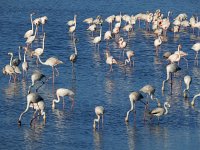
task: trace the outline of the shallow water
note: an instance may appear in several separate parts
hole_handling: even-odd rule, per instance
[[[200,141],[199,131],[200,127],[200,106],[198,100],[194,108],[190,107],[190,102],[195,94],[199,93],[200,73],[199,66],[194,65],[194,61],[195,53],[191,48],[193,44],[200,41],[197,37],[197,29],[194,36],[191,32],[180,32],[174,37],[172,32],[168,32],[168,41],[163,43],[160,49],[158,58],[155,55],[155,50],[153,45],[154,35],[138,28],[138,23],[135,27],[135,31],[130,35],[129,42],[125,33],[120,34],[128,41],[127,49],[131,49],[135,51],[134,59],[135,63],[134,67],[125,67],[122,65],[122,58],[119,59],[120,50],[112,39],[109,48],[112,55],[119,61],[119,65],[113,65],[113,72],[109,72],[109,67],[105,62],[106,41],[101,42],[99,52],[94,50],[90,33],[86,32],[87,24],[81,22],[86,18],[101,15],[104,19],[113,14],[117,15],[120,11],[129,15],[149,11],[154,12],[158,7],[165,16],[170,9],[173,13],[171,19],[180,13],[185,12],[189,18],[194,14],[199,16],[199,1],[193,1],[192,4],[189,0],[181,1],[156,2],[154,1],[142,2],[123,0],[125,1],[79,1],[67,1],[61,0],[57,1],[49,0],[41,1],[37,0],[33,1],[27,1],[23,0],[15,1],[10,0],[1,2],[0,7],[0,29],[1,33],[0,40],[0,68],[9,63],[8,51],[12,51],[17,58],[18,45],[25,45],[24,34],[31,27],[29,15],[32,11],[36,13],[33,18],[40,17],[44,15],[48,16],[48,21],[45,25],[44,29],[46,33],[45,48],[45,52],[41,58],[43,61],[52,56],[56,56],[66,64],[57,66],[60,74],[56,79],[53,88],[51,80],[39,90],[39,94],[44,98],[46,105],[47,120],[45,126],[41,119],[36,121],[33,126],[29,125],[33,112],[31,109],[22,119],[22,126],[18,127],[17,121],[20,114],[26,107],[26,98],[28,87],[31,83],[30,77],[33,71],[38,69],[48,76],[52,76],[52,71],[51,67],[40,65],[37,69],[34,58],[27,57],[30,67],[28,74],[28,79],[24,81],[20,78],[17,83],[9,83],[9,77],[1,75],[0,80],[1,93],[0,114],[1,121],[0,128],[0,149],[98,149],[118,149],[122,150],[131,149],[187,149],[196,147]],[[144,107],[142,103],[136,103],[136,121],[134,124],[132,112],[130,115],[129,124],[125,124],[124,120],[126,113],[130,108],[129,93],[133,91],[137,91],[146,84],[152,84],[156,89],[155,96],[159,98],[162,104],[167,100],[171,105],[168,114],[160,119],[159,125],[156,117],[150,122],[144,123],[143,119]],[[165,65],[168,63],[162,59],[162,54],[167,51],[176,51],[178,43],[181,43],[184,51],[188,53],[189,69],[183,59],[180,63],[182,70],[178,72],[174,78],[172,96],[170,90],[170,84],[166,82],[164,94],[161,91],[162,82],[166,77]],[[52,99],[55,98],[55,90],[60,87],[72,89],[75,93],[75,106],[73,111],[70,111],[70,102],[66,96],[65,108],[62,107],[62,101],[56,105],[56,109],[51,108]],[[73,14],[77,14],[77,23],[76,36],[78,39],[77,47],[78,53],[78,58],[73,70],[68,57],[73,53],[73,46],[66,22],[73,19]],[[106,109],[103,128],[100,124],[100,129],[95,131],[92,129],[93,119],[95,118],[94,107],[101,104]],[[182,92],[185,87],[183,81],[183,77],[188,74],[193,78],[188,99],[183,99]],[[33,50],[41,45],[41,27],[40,30],[39,39],[33,43]],[[103,25],[103,34],[108,30],[108,25],[105,21]],[[155,103],[150,103],[150,110],[157,106]]]

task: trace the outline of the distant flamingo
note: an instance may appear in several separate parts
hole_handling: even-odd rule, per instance
[[[112,37],[112,35],[111,31],[106,31],[104,35],[104,41],[105,39],[107,44],[106,44],[108,47],[109,41]]]
[[[11,56],[11,65],[14,66],[19,66],[19,64],[20,64],[22,59],[21,58],[21,46],[19,46],[18,53],[18,58],[14,58],[13,60],[13,54],[14,53],[10,52],[7,54]]]
[[[197,62],[197,66],[198,64],[198,53],[200,49],[200,42],[196,43],[192,46],[191,50],[192,48],[196,53],[195,59]]]
[[[27,95],[27,106],[25,110],[26,111],[23,111],[20,115],[19,120],[18,118],[18,123],[21,127],[21,121],[22,117],[29,109],[29,107],[34,107],[32,108],[36,110],[35,111],[32,119],[30,125],[35,118],[36,118],[35,115],[38,110],[39,112],[39,114],[43,116],[44,123],[46,120],[46,114],[44,110],[45,108],[45,104],[43,99],[39,94],[35,93],[31,93]]]
[[[34,15],[34,13],[31,13],[30,16],[31,21],[32,29],[27,31],[24,35],[24,38],[27,38],[33,35],[34,31],[33,24],[32,15]]]
[[[113,71],[112,66],[112,64],[117,64],[117,62],[112,55],[111,57],[110,54],[107,50],[106,52],[106,63],[110,65],[110,71]]]
[[[75,38],[74,37],[74,35],[76,28],[76,21],[77,15],[74,15],[74,25],[69,27],[69,33],[71,33],[71,39]]]
[[[29,68],[28,62],[26,60],[26,51],[24,51],[24,62],[22,63],[23,77],[24,77],[25,72],[26,74],[26,78],[27,76],[27,72]]]
[[[98,49],[99,51],[99,46],[101,41],[102,33],[102,25],[100,28],[100,35],[96,37],[93,39],[93,43],[95,44],[95,50],[96,48],[97,43],[98,45]]]
[[[135,55],[134,51],[130,50],[129,49],[126,53],[127,59],[125,59],[125,65],[128,63],[130,63],[130,67],[131,65],[132,63],[134,67],[134,60],[133,63],[130,62],[132,61],[131,58]]]
[[[48,19],[47,16],[44,16],[40,18],[40,21],[42,25],[42,32],[44,32],[44,26]]]
[[[43,39],[42,48],[37,48],[33,51],[31,53],[31,58],[33,55],[37,57],[36,59],[36,63],[38,67],[38,56],[41,56],[43,54],[44,50],[44,46],[45,36],[45,31],[43,34]]]
[[[136,113],[135,104],[138,100],[139,101],[146,105],[141,99],[143,98],[142,94],[138,92],[131,92],[129,95],[130,102],[131,104],[131,108],[127,113],[126,117],[125,118],[125,122],[128,122],[129,118],[129,113],[134,110],[134,119],[136,117]]]
[[[102,126],[103,124],[103,119],[104,111],[104,107],[102,106],[96,106],[95,109],[95,114],[97,115],[97,119],[94,119],[93,126],[94,129],[96,129],[96,121],[98,123],[98,127],[99,129],[100,118],[102,115]]]
[[[187,75],[184,77],[184,82],[186,86],[186,87],[183,91],[183,95],[186,99],[187,95],[187,92],[189,92],[191,81],[192,83],[192,79],[191,76]]]
[[[181,57],[180,50],[181,46],[179,43],[178,47],[178,51],[175,53],[169,56],[167,60],[171,62],[171,63],[178,62],[179,62]]]
[[[123,55],[124,57],[124,52],[127,45],[127,44],[126,40],[125,42],[122,36],[120,39],[119,37],[118,45],[119,43],[119,48],[123,51]],[[120,55],[121,57],[121,52]]]
[[[154,40],[154,44],[156,51],[157,56],[158,54],[158,50],[161,44],[162,44],[162,39],[160,35],[158,38]]]
[[[193,98],[191,102],[191,105],[194,106],[195,104],[195,102],[196,98],[200,96],[200,92],[199,94],[196,94]]]
[[[75,60],[76,62],[77,56],[78,52],[77,54],[76,42],[75,44],[76,39],[75,38],[73,42],[74,44],[74,53],[70,55],[70,58],[69,58],[72,64],[73,67]]]
[[[74,105],[74,99],[75,93],[72,91],[68,89],[64,88],[60,88],[56,90],[56,93],[57,99],[53,99],[52,104],[52,108],[55,108],[55,103],[59,103],[60,101],[60,97],[62,97],[63,99],[63,107],[64,109],[64,97],[67,96],[68,96],[72,103],[71,108],[72,109]]]

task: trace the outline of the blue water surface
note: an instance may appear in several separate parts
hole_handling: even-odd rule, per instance
[[[110,40],[109,49],[112,55],[119,61],[119,65],[113,65],[113,72],[109,72],[109,67],[105,61],[106,41],[102,40],[99,51],[95,50],[92,41],[91,34],[86,30],[88,26],[83,20],[90,17],[95,18],[98,14],[104,19],[111,15],[117,15],[121,12],[123,14],[134,15],[148,11],[154,12],[159,8],[166,18],[168,10],[173,12],[170,17],[171,21],[180,13],[187,13],[188,19],[193,15],[200,17],[199,7],[200,1],[196,0],[184,0],[152,1],[154,0],[145,1],[125,0],[121,1],[115,0],[95,0],[91,1],[87,0],[20,0],[8,0],[0,2],[0,69],[9,63],[10,57],[6,54],[11,51],[14,53],[14,57],[18,57],[18,45],[25,46],[24,33],[31,28],[30,19],[30,13],[35,12],[33,19],[46,15],[48,20],[44,27],[46,35],[44,54],[40,57],[43,61],[52,56],[57,57],[65,63],[58,66],[59,76],[56,76],[54,85],[52,85],[52,79],[39,90],[39,94],[44,98],[46,105],[46,112],[47,120],[44,126],[42,119],[38,119],[31,127],[29,123],[32,117],[33,111],[31,109],[22,117],[22,126],[19,128],[17,123],[19,116],[26,106],[26,99],[28,87],[31,83],[31,75],[34,70],[39,70],[48,76],[52,76],[52,71],[51,67],[39,64],[38,69],[34,58],[26,57],[30,66],[28,74],[27,80],[23,80],[21,75],[17,83],[9,82],[9,77],[1,74],[0,81],[0,95],[1,99],[0,108],[0,149],[70,149],[92,149],[99,150],[103,149],[107,150],[112,149],[121,150],[134,149],[138,150],[183,149],[198,149],[200,140],[200,105],[197,100],[194,108],[190,106],[190,102],[195,94],[199,93],[200,81],[200,68],[194,64],[195,53],[191,48],[193,44],[200,41],[196,28],[194,36],[189,28],[188,31],[182,31],[175,36],[172,32],[168,31],[167,36],[167,41],[163,43],[160,48],[158,57],[155,54],[155,49],[153,44],[155,37],[153,34],[145,31],[143,21],[139,30],[137,22],[134,31],[127,40],[127,33],[121,32],[121,36],[123,36],[128,43],[126,49],[134,50],[135,54],[134,59],[135,63],[134,67],[121,65],[124,61],[122,57],[119,59],[120,50],[117,46],[114,39]],[[135,124],[131,113],[128,125],[124,121],[127,112],[130,108],[129,94],[133,91],[137,91],[147,84],[152,84],[156,89],[155,96],[160,100],[162,105],[167,100],[171,105],[169,112],[166,116],[161,117],[159,125],[156,117],[151,121],[143,122],[144,106],[142,103],[136,103],[136,119]],[[167,51],[174,52],[177,48],[178,44],[182,44],[183,50],[188,53],[187,57],[189,64],[189,69],[183,59],[180,63],[181,71],[179,71],[173,79],[172,95],[170,91],[170,83],[166,83],[164,94],[161,92],[162,82],[166,77],[166,71],[165,67],[167,63],[162,57],[162,54]],[[70,111],[70,102],[66,96],[65,101],[65,108],[62,107],[62,101],[56,105],[55,109],[51,108],[52,100],[56,97],[55,90],[62,87],[72,89],[75,93],[75,103],[74,110]],[[78,57],[73,69],[68,57],[74,52],[73,45],[68,29],[67,21],[72,20],[75,13],[77,16],[77,26],[75,35],[78,40],[77,45]],[[94,110],[96,105],[101,105],[105,107],[104,124],[99,129],[93,130],[93,119],[96,118]],[[183,80],[184,75],[190,75],[192,78],[192,82],[188,99],[183,98],[183,90],[185,87]],[[41,27],[39,27],[39,36],[32,46],[32,50],[42,46],[42,34]],[[108,23],[104,22],[102,26],[103,34],[109,29]],[[156,108],[156,103],[150,101],[150,109]],[[99,32],[94,32],[95,36],[99,35]]]

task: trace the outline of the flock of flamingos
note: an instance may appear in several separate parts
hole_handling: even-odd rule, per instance
[[[134,31],[137,23],[138,28],[144,28],[140,23],[145,23],[145,27],[143,30],[155,33],[155,38],[154,42],[155,50],[155,55],[158,55],[159,48],[162,43],[165,42],[168,32],[173,32],[174,36],[183,28],[192,34],[196,34],[199,38],[200,23],[197,17],[193,16],[190,18],[184,13],[179,14],[174,19],[170,19],[171,12],[169,12],[165,18],[159,9],[152,13],[151,12],[141,13],[134,15],[120,14],[110,16],[104,19],[100,16],[93,18],[88,18],[82,21],[88,25],[87,31],[90,32],[95,46],[95,50],[99,51],[99,45],[105,40],[108,47],[110,41],[114,39],[120,50],[120,56],[123,60],[124,66],[129,65],[134,68],[134,62],[132,59],[135,53],[131,50],[126,50],[126,48],[128,41],[120,35],[122,32],[126,32],[127,38],[128,40],[130,33]],[[31,107],[35,110],[31,122],[39,116],[43,116],[44,123],[46,120],[45,107],[45,103],[42,97],[38,93],[38,91],[42,85],[46,83],[48,80],[52,79],[53,83],[55,82],[55,76],[59,76],[59,72],[56,66],[64,62],[55,57],[51,57],[43,62],[40,56],[45,53],[45,36],[44,27],[47,22],[48,18],[45,16],[33,19],[34,13],[31,13],[30,16],[32,28],[26,32],[25,31],[24,37],[26,40],[26,46],[19,46],[19,57],[14,58],[13,53],[9,51],[10,59],[10,63],[3,68],[3,74],[11,76],[9,82],[16,82],[21,72],[20,66],[22,67],[23,77],[26,78],[29,67],[29,63],[26,61],[26,57],[36,57],[36,61],[37,67],[39,63],[52,67],[52,77],[46,78],[48,77],[38,71],[34,72],[31,76],[31,80],[32,82],[28,90],[26,109],[21,113],[18,120],[18,124],[21,126],[22,117],[29,109]],[[151,100],[157,102],[157,108],[147,112],[151,117],[156,116],[159,122],[159,117],[168,113],[169,103],[165,101],[164,106],[161,106],[160,101],[154,96],[155,88],[150,85],[146,85],[138,91],[131,92],[129,96],[131,107],[127,112],[124,122],[128,122],[129,118],[129,113],[133,111],[135,117],[136,113],[135,105],[138,100],[145,105],[145,110],[149,110],[148,105]],[[166,68],[167,79],[163,81],[162,87],[162,91],[164,91],[165,83],[170,80],[170,74],[172,79],[172,74],[180,70],[179,63],[182,57],[187,62],[186,56],[189,55],[181,50],[181,45],[177,45],[178,49],[174,53],[168,52],[163,55],[165,59],[169,62]],[[77,15],[74,15],[74,19],[67,22],[69,29],[70,37],[73,42],[74,52],[69,58],[74,68],[74,63],[76,62],[78,55],[76,44],[77,40],[76,35]],[[63,97],[63,105],[64,103],[64,97],[67,95],[72,103],[71,108],[73,108],[75,94],[72,90],[64,88],[58,88],[56,92],[57,99],[52,100],[52,108],[55,108],[55,104],[60,102],[60,97]],[[100,120],[103,124],[104,107],[102,106],[95,107],[95,112],[97,116],[93,123],[93,128],[96,129],[96,124],[97,122],[99,127]],[[119,62],[112,56],[109,50],[106,50],[106,62],[110,67],[110,72],[113,72],[112,64],[118,65]],[[39,28],[42,28],[42,46],[32,50],[32,45],[34,44],[34,40],[38,38]],[[192,79],[190,75],[185,75],[184,80],[186,87],[183,92],[183,96],[187,97]],[[198,53],[200,49],[200,42],[194,44],[191,48],[196,52],[195,61],[198,66]],[[102,36],[102,25],[109,23],[109,29]],[[200,94],[196,94],[193,98],[191,105],[194,105],[196,99]],[[145,103],[142,99],[144,98],[142,94],[147,94],[147,99]],[[20,52],[22,48],[24,50],[23,61]],[[35,93],[31,91],[34,86],[36,91]],[[36,87],[36,83],[41,85]],[[171,82],[171,88],[172,86],[172,80]],[[102,121],[99,119],[102,118]]]

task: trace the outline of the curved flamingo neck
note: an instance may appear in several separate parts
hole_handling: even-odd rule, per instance
[[[165,103],[164,105],[165,113],[164,112],[165,116],[168,112],[168,109]]]
[[[11,55],[10,60],[10,66],[12,66],[12,62],[13,56],[14,55],[10,54]]]
[[[21,49],[21,46],[19,46],[18,54],[19,58],[20,62],[21,60],[21,51],[20,53]]]
[[[46,62],[42,62],[40,58],[40,56],[38,56],[39,62],[44,65],[47,65]]]
[[[44,44],[45,38],[45,34],[44,32],[43,40],[43,44],[42,48],[44,51]]]
[[[33,25],[32,14],[30,16],[32,27],[32,32],[33,30]]]

